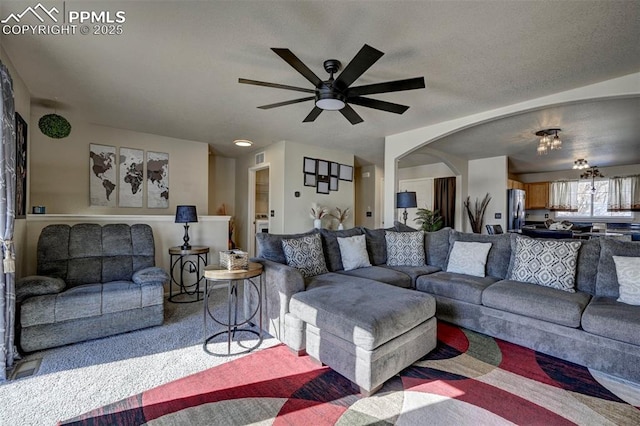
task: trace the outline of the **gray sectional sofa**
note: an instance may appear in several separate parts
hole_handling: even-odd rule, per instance
[[[96,224],[79,224],[72,226],[59,224],[46,226],[39,237],[37,253],[37,275],[21,278],[16,284],[17,318],[17,341],[23,351],[29,352],[111,335],[162,324],[164,319],[163,299],[164,285],[170,278],[165,271],[155,266],[155,246],[151,227],[145,224],[110,224],[103,226]]]
[[[618,302],[619,286],[613,256],[640,257],[640,243],[601,238],[578,242],[573,292],[513,279],[517,244],[523,237],[516,234],[485,235],[462,233],[449,229],[424,234],[424,264],[415,266],[387,266],[386,229],[353,228],[345,231],[313,230],[306,234],[288,235],[258,234],[258,257],[254,260],[264,264],[263,328],[294,351],[302,354],[306,347],[306,327],[309,321],[299,302],[328,298],[333,306],[341,304],[341,294],[354,287],[366,288],[368,297],[364,304],[388,304],[387,296],[380,289],[379,283],[405,289],[405,294],[416,293],[430,294],[436,301],[436,319],[445,321],[635,382],[640,384],[640,306]],[[294,239],[320,232],[323,251],[328,272],[306,278],[295,268],[288,265],[282,247],[282,239]],[[455,241],[491,243],[486,262],[484,278],[457,272],[446,272]],[[343,270],[337,238],[365,234],[370,266],[347,271]],[[256,307],[255,297],[248,292],[245,299],[246,308]],[[397,224],[388,231],[411,232],[415,229]],[[566,245],[575,248],[574,240],[539,240],[571,243]],[[358,312],[368,311],[359,307]]]

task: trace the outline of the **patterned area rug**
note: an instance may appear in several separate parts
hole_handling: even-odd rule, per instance
[[[234,425],[257,424],[292,425],[439,425],[490,425],[513,424],[559,425],[570,424],[593,425],[640,425],[640,387],[591,372],[587,369],[522,347],[440,322],[438,329],[438,348],[387,382],[379,392],[368,398],[360,397],[349,381],[326,367],[319,366],[306,357],[296,357],[283,345],[260,351],[245,357],[178,380],[95,410],[60,424],[95,425]]]

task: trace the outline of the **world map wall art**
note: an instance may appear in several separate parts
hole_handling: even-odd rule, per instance
[[[163,153],[148,151],[145,159],[143,150],[121,147],[116,155],[116,147],[94,144],[90,144],[89,162],[90,170],[90,205],[108,207],[127,207],[142,208],[145,188],[146,188],[147,208],[169,208],[169,153]]]

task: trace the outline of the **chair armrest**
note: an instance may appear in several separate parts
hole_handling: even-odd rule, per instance
[[[26,299],[33,296],[52,294],[56,294],[61,292],[67,287],[63,279],[45,276],[34,275],[21,278],[16,283],[16,302],[20,303]]]
[[[138,270],[134,273],[132,277],[132,281],[136,283],[141,285],[159,283],[163,284],[169,280],[169,275],[162,269],[158,267],[149,267]]]
[[[288,300],[292,296],[297,293],[305,290],[305,286],[304,279],[301,273],[296,269],[287,265],[272,261],[260,258],[254,258],[250,261],[261,263],[263,265],[265,284],[267,287],[276,288],[279,294],[283,296]]]

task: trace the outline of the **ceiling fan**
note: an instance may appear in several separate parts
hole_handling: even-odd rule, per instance
[[[353,125],[364,121],[349,104],[353,104],[375,109],[402,114],[410,107],[407,106],[361,96],[366,95],[426,88],[424,77],[420,77],[353,87],[349,87],[385,53],[365,44],[356,55],[334,80],[334,74],[340,70],[341,66],[340,60],[332,59],[324,61],[324,69],[331,75],[327,81],[322,80],[288,49],[280,48],[272,48],[273,51],[313,84],[314,88],[305,88],[240,78],[238,83],[249,84],[303,92],[315,94],[311,96],[257,107],[267,109],[314,100],[316,105],[302,122],[313,122],[323,110],[339,110],[343,116]]]

